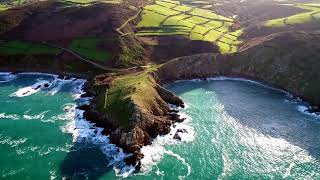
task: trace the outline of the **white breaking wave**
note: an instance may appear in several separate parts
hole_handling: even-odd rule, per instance
[[[18,73],[18,75],[36,75],[47,76],[56,78],[59,76],[55,74],[46,73],[36,72],[20,72],[22,73]]]
[[[69,109],[65,116],[61,117],[61,119],[67,120],[69,117],[71,121],[61,128],[63,132],[72,134],[73,138],[73,142],[89,142],[99,146],[100,149],[104,154],[107,158],[109,162],[109,166],[113,165],[116,173],[119,176],[126,177],[130,175],[135,170],[134,166],[126,166],[123,160],[131,155],[124,153],[122,149],[113,144],[111,144],[108,136],[102,134],[103,128],[95,127],[94,123],[90,123],[90,122],[83,118],[83,110],[76,109],[76,106],[73,106],[73,108]],[[69,103],[68,108],[71,107]]]
[[[30,115],[26,113],[30,112],[28,111],[24,113],[23,118],[29,120],[34,119],[32,120],[38,119],[42,120],[45,116],[46,113],[50,111],[45,111],[39,114],[35,115]]]
[[[10,95],[10,97],[22,97],[29,96],[40,91],[42,89],[43,89],[45,84],[50,84],[50,82],[46,80],[43,80],[39,81],[34,84],[33,85],[18,89],[19,90],[15,92]]]
[[[115,145],[110,143],[109,137],[103,134],[103,128],[96,127],[95,124],[88,121],[83,117],[84,111],[79,109],[77,109],[77,105],[72,103],[68,103],[64,107],[65,114],[55,117],[61,120],[69,120],[69,122],[61,128],[63,132],[72,134],[73,142],[86,142],[91,143],[97,145],[109,161],[109,166],[113,166],[117,176],[127,177],[135,171],[135,166],[129,166],[125,165],[124,159],[132,155],[131,154],[127,154],[123,152],[123,150]],[[84,80],[77,80],[73,82],[81,84],[73,90],[75,98],[80,98],[83,92],[82,87],[86,81]],[[81,101],[89,102],[90,98],[81,98]]]
[[[49,172],[50,176],[50,180],[53,180],[57,178],[56,171],[54,170]]]
[[[220,107],[218,107],[217,111],[226,124],[225,125],[232,127],[232,131],[237,134],[237,138],[233,140],[238,141],[241,146],[245,146],[250,147],[247,153],[243,153],[244,161],[241,166],[248,169],[248,173],[262,172],[267,174],[273,171],[279,171],[281,170],[283,174],[283,178],[290,176],[290,172],[292,168],[296,162],[303,163],[313,163],[318,161],[305,150],[298,146],[280,137],[274,137],[267,135],[240,123],[237,119],[229,115],[222,104],[220,104]],[[225,165],[222,173],[219,177],[219,179],[226,179],[228,172],[232,171],[238,165],[235,163],[230,164],[228,157],[223,156],[223,158]],[[280,169],[276,169],[279,167],[274,167],[275,162],[280,164],[289,163],[288,167],[285,171]],[[261,166],[260,162],[251,163],[249,159],[260,159],[265,163]],[[221,148],[230,145],[228,144],[220,144]],[[252,152],[263,152],[263,154],[258,154]],[[216,142],[213,138],[211,142]],[[222,153],[229,154],[228,150],[227,152]]]
[[[300,105],[298,106],[297,107],[298,111],[302,112],[304,114],[311,116],[315,118],[320,119],[320,114],[319,114],[312,112],[308,112],[308,111],[310,108],[304,105]]]
[[[9,73],[2,73],[6,75],[6,77],[13,76],[17,79],[17,75],[35,75],[48,76],[53,78],[53,80],[39,80],[34,84],[33,85],[22,88],[15,92],[10,95],[12,97],[22,97],[29,96],[38,92],[44,89],[45,89],[49,90],[47,94],[50,95],[54,95],[61,90],[62,87],[66,84],[71,83],[77,86],[75,87],[81,89],[81,84],[83,84],[87,81],[83,79],[69,78],[71,79],[59,79],[59,76],[57,75],[45,73],[32,73],[26,72],[24,73],[20,73],[16,75],[13,75]],[[77,96],[81,96],[81,91],[77,90],[74,90],[75,98],[80,98]]]
[[[9,72],[0,72],[0,83],[3,82],[9,82],[17,78],[17,76]]]
[[[174,157],[184,165],[186,166],[188,171],[186,175],[180,175],[179,177],[180,179],[190,175],[191,171],[191,167],[184,158],[170,150],[166,150],[163,145],[171,145],[179,143],[188,143],[194,141],[195,137],[195,132],[193,128],[190,123],[192,119],[187,115],[183,113],[178,113],[181,118],[187,118],[181,123],[176,123],[170,127],[171,130],[169,134],[156,137],[153,141],[151,145],[148,145],[141,148],[141,153],[145,155],[141,161],[141,170],[142,174],[146,174],[152,171],[153,167],[156,166],[163,159],[164,155],[168,155]],[[160,176],[164,175],[164,172],[160,171],[159,167],[156,174]],[[177,133],[180,139],[180,140],[175,139],[174,137]],[[170,108],[177,110],[177,107],[171,105]],[[184,130],[181,132],[176,132],[179,130]]]
[[[3,145],[9,145],[11,147],[15,147],[25,143],[27,140],[27,138],[24,138],[14,139],[11,137],[3,136],[1,133],[0,135],[0,144]]]
[[[0,113],[0,119],[11,119],[15,120],[20,119],[20,116],[15,114],[9,115],[8,115],[4,113]]]
[[[127,177],[135,171],[135,166],[126,166],[124,159],[132,155],[130,154],[124,153],[122,149],[113,144],[110,143],[109,137],[102,134],[103,128],[95,127],[95,124],[88,121],[83,117],[84,111],[77,109],[77,105],[89,104],[92,97],[79,98],[85,93],[82,89],[87,80],[74,78],[68,79],[59,79],[57,75],[42,73],[20,73],[16,75],[43,75],[52,77],[54,79],[48,80],[38,79],[37,82],[32,85],[18,89],[18,90],[10,95],[10,97],[22,97],[29,96],[43,90],[47,90],[49,95],[54,95],[60,91],[65,84],[70,84],[75,87],[71,91],[72,95],[75,99],[75,103],[69,103],[64,105],[63,109],[65,113],[53,117],[48,120],[43,120],[47,111],[34,115],[30,115],[28,111],[24,113],[23,118],[26,119],[39,119],[44,122],[59,120],[64,120],[69,121],[61,128],[63,132],[72,134],[73,142],[88,142],[97,145],[109,161],[109,166],[113,166],[114,169],[117,176],[123,177]],[[38,147],[33,149],[18,149],[15,151],[19,154],[23,154],[28,151],[37,151],[41,157],[53,151],[62,151],[69,152],[70,146],[65,147],[61,147],[55,148],[51,147],[47,149],[39,149]],[[27,139],[14,140],[10,138],[0,139],[0,144],[7,144],[14,147],[25,142]],[[0,118],[20,119],[19,115],[7,115],[4,113],[0,113]],[[0,74],[8,78],[12,75],[10,73]],[[51,179],[55,179],[55,173],[51,173]]]
[[[53,87],[49,90],[48,94],[50,95],[54,95],[58,92],[60,91],[63,86],[64,85],[68,83],[72,82],[73,79],[67,80],[66,80],[55,78],[53,82],[51,83],[50,87]]]

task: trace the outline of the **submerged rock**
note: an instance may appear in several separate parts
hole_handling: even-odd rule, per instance
[[[177,129],[177,131],[175,132],[180,133],[187,133],[189,132],[185,129]]]
[[[181,138],[177,132],[173,137],[175,139],[181,141]]]
[[[48,88],[50,85],[47,83],[45,83],[44,86],[46,88]]]
[[[177,129],[177,130],[174,136],[172,137],[175,139],[181,141],[181,135],[180,137],[179,133],[187,133],[189,132],[185,129]]]

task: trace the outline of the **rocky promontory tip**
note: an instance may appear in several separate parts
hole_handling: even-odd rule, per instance
[[[126,160],[127,163],[139,166],[139,162],[143,156],[140,151],[143,146],[151,144],[153,139],[159,135],[169,134],[170,130],[170,126],[175,123],[184,121],[179,116],[170,109],[170,104],[179,107],[184,107],[183,101],[177,96],[160,85],[158,83],[157,77],[153,77],[154,68],[151,67],[138,72],[126,74],[111,74],[99,75],[95,83],[97,91],[100,89],[104,89],[104,97],[99,96],[95,98],[95,106],[99,109],[99,113],[95,111],[90,111],[85,115],[90,116],[99,116],[99,118],[90,117],[96,121],[108,131],[111,143],[115,144],[122,148],[125,152],[133,154]]]

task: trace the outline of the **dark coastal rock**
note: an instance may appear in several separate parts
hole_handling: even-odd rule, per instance
[[[137,171],[139,171],[141,167],[141,163],[140,161],[144,156],[141,152],[137,151],[138,152],[135,152],[129,157],[125,159],[125,163],[128,164],[135,165],[136,172]]]
[[[41,88],[41,85],[39,85],[35,88],[33,89],[37,90]]]
[[[172,137],[175,139],[181,141],[181,138],[178,133],[174,133],[176,134]]]
[[[177,129],[177,131],[175,132],[180,133],[187,133],[189,132],[185,129]]]
[[[157,84],[156,89],[161,98],[166,102],[170,104],[176,105],[176,106],[184,108],[184,102],[180,99],[182,98],[180,98],[171,92],[167,90],[159,85],[158,86]]]
[[[187,133],[189,132],[185,129],[177,129],[177,130],[173,137],[175,139],[181,141],[181,135],[180,137],[179,133]]]
[[[47,83],[46,82],[43,86],[46,88],[48,88],[50,85]]]
[[[175,113],[171,114],[170,113],[171,119],[175,122],[182,122],[186,119],[184,118],[180,118],[180,115]]]

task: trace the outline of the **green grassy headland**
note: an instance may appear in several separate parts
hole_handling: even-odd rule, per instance
[[[100,110],[104,111],[111,115],[112,118],[116,120],[119,125],[125,126],[130,125],[130,121],[132,117],[134,110],[134,104],[144,108],[148,108],[148,102],[153,100],[151,99],[155,97],[154,94],[157,93],[154,87],[155,84],[153,79],[149,72],[155,71],[158,67],[156,65],[146,69],[145,71],[137,73],[120,76],[115,78],[112,82],[110,88],[105,91],[105,98],[99,98],[102,102],[98,102]]]

